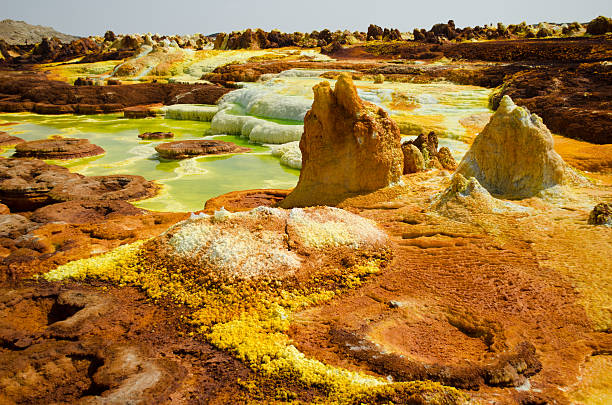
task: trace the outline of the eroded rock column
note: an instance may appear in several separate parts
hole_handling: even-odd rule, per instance
[[[359,98],[354,84],[349,74],[343,74],[339,78],[333,91],[328,81],[314,85],[314,102],[304,119],[304,133],[300,142],[300,149],[302,153],[302,169],[298,184],[293,191],[280,205],[285,208],[321,205],[335,205],[349,197],[377,190],[400,180],[403,168],[403,157],[400,132],[398,127],[381,108]]]

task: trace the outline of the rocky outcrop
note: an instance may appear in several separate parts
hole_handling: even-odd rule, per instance
[[[386,187],[400,180],[402,172],[403,160],[399,128],[384,110],[359,98],[350,74],[343,74],[339,78],[333,91],[327,81],[314,86],[314,102],[304,121],[304,133],[300,142],[300,149],[302,153],[302,169],[298,184],[292,193],[280,204],[284,207],[290,207],[316,205],[334,205],[353,195],[362,194]]]
[[[33,222],[21,215],[13,214],[2,214],[0,217],[0,238],[16,238],[22,234],[26,233],[31,230],[36,226]]]
[[[600,35],[605,34],[612,31],[612,19],[608,18],[604,16],[599,16],[588,23],[586,30],[587,33],[593,35]]]
[[[457,172],[467,178],[474,177],[492,194],[514,199],[519,199],[537,195],[542,191],[554,186],[571,183],[577,177],[553,149],[553,139],[551,133],[538,116],[521,107],[517,107],[508,96],[504,96],[497,110],[485,128],[475,139],[471,147],[457,168]]]
[[[456,169],[457,164],[449,149],[445,147],[438,149],[438,139],[436,133],[431,131],[428,135],[421,134],[413,140],[407,141],[402,144],[402,149],[404,156],[404,174],[414,173],[432,168],[443,168],[452,171]]]
[[[148,320],[161,315],[153,308],[139,309],[125,296],[131,293],[124,290],[113,298],[107,292],[51,286],[34,288],[26,287],[8,289],[4,286],[0,291],[0,341],[5,349],[0,354],[0,388],[5,403],[80,403],[84,404],[117,403],[161,403],[175,391],[187,374],[187,370],[178,358],[168,359],[176,342],[176,335],[161,344],[142,337]],[[125,333],[126,329],[139,330],[135,336]],[[160,350],[166,351],[162,358],[158,355]],[[21,378],[25,372],[29,378]]]
[[[155,183],[148,181],[141,176],[125,175],[95,176],[84,176],[76,173],[72,173],[65,167],[47,164],[41,160],[31,159],[2,159],[0,161],[0,202],[7,205],[13,211],[29,211],[50,204],[74,200],[117,200],[132,201],[148,198],[155,195],[158,188]]]
[[[414,145],[410,143],[402,143],[402,148],[404,160],[403,174],[415,173],[426,169],[425,162],[423,155],[419,149]]]
[[[390,41],[401,40],[401,32],[397,29],[382,28],[376,25],[372,24],[369,25],[366,37],[367,41],[376,40]]]
[[[167,159],[184,159],[196,156],[207,155],[212,155],[247,152],[251,151],[251,148],[241,147],[231,142],[215,140],[188,140],[184,141],[180,141],[164,143],[155,147],[155,150],[159,153],[160,157]]]
[[[25,142],[24,140],[18,137],[12,136],[9,133],[0,131],[0,147],[5,147],[12,146]]]
[[[35,46],[31,54],[25,54],[20,57],[20,62],[32,63],[55,62],[64,61],[100,51],[100,46],[93,40],[89,38],[80,38],[64,45],[58,38],[45,38]]]
[[[55,138],[26,142],[16,145],[15,150],[14,157],[27,158],[37,158],[49,160],[54,159],[72,159],[100,155],[105,153],[104,149],[97,145],[90,143],[88,139],[68,138],[63,138],[57,137]]]
[[[588,219],[588,224],[595,225],[606,225],[612,227],[612,204],[608,203],[598,203],[591,212]]]
[[[152,140],[165,139],[172,138],[174,137],[174,133],[170,132],[147,132],[138,135],[138,138],[145,140]]]
[[[341,45],[352,43],[365,40],[367,34],[360,32],[340,31],[332,32],[326,29],[309,33],[293,32],[295,33],[286,33],[275,30],[268,32],[259,29],[255,30],[249,29],[242,31],[236,31],[229,33],[219,33],[215,35],[214,45],[214,49],[225,50],[248,49],[268,49],[295,46],[305,48],[324,47],[333,43],[337,42]]]
[[[455,29],[456,29],[455,25],[453,20],[449,20],[447,24],[435,24],[429,32],[433,32],[437,36],[442,36],[448,39],[455,39],[458,35]]]
[[[104,86],[73,86],[65,82],[50,80],[43,74],[27,71],[1,71],[0,76],[0,112],[17,112],[32,111],[37,113],[54,114],[81,113],[94,112],[103,113],[120,111],[127,107],[159,104],[170,105],[182,103],[201,104],[215,104],[219,98],[231,90],[215,85],[164,83],[142,83],[130,85]]]
[[[144,211],[127,202],[120,200],[76,200],[62,203],[52,204],[38,209],[31,214],[30,220],[37,223],[59,222],[73,224],[85,224],[102,223],[117,217],[133,215],[141,215]]]

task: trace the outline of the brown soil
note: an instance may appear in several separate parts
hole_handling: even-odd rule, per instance
[[[184,141],[180,141],[165,143],[156,146],[155,149],[163,159],[184,159],[196,156],[205,155],[212,155],[238,153],[249,152],[251,148],[242,147],[230,142],[215,140],[188,140]]]
[[[205,403],[220,404],[234,401],[245,395],[237,379],[253,379],[253,373],[245,366],[227,354],[191,337],[179,319],[182,310],[166,308],[146,302],[142,294],[131,288],[118,288],[99,285],[90,286],[71,284],[66,285],[30,283],[0,290],[0,373],[0,402],[41,404],[56,403],[97,403],[101,402],[124,403]]]
[[[223,207],[227,210],[231,212],[247,211],[260,206],[265,206],[274,207],[289,194],[292,190],[261,189],[237,191],[224,194],[213,198],[206,201],[203,213],[212,214]]]
[[[400,197],[391,203],[385,193],[345,202],[352,210],[377,221],[393,238],[393,261],[384,273],[373,278],[370,283],[328,304],[303,311],[293,321],[291,336],[297,347],[307,355],[332,364],[357,370],[368,370],[379,375],[391,375],[395,380],[430,379],[473,390],[473,397],[485,400],[501,396],[506,404],[519,402],[516,391],[497,388],[522,385],[528,377],[533,390],[526,397],[544,397],[546,402],[567,403],[568,399],[560,388],[572,384],[579,376],[579,365],[601,347],[612,348],[609,335],[597,331],[595,313],[585,311],[583,294],[595,297],[605,293],[610,270],[609,262],[601,268],[603,258],[612,247],[608,228],[586,227],[587,209],[568,211],[558,208],[546,214],[525,219],[511,215],[471,213],[470,220],[430,215],[423,207],[428,206],[427,198],[441,179],[430,173],[404,176],[407,185]],[[544,232],[537,228],[548,221],[543,218],[557,218],[554,228]],[[585,281],[594,278],[588,274],[609,274],[599,282]],[[580,233],[581,242],[575,239],[569,233]],[[600,253],[589,257],[593,249]]]
[[[572,388],[581,377],[584,386],[596,383],[581,367],[591,359],[612,350],[609,328],[612,322],[604,310],[610,293],[610,267],[606,258],[612,246],[608,227],[586,225],[589,209],[573,200],[553,207],[538,200],[523,200],[522,205],[538,210],[534,214],[514,213],[490,213],[464,205],[444,216],[432,211],[429,198],[448,185],[447,176],[436,170],[402,177],[405,185],[344,201],[346,209],[376,221],[391,236],[392,262],[362,285],[325,304],[316,305],[293,315],[290,332],[291,341],[307,356],[331,364],[401,381],[430,379],[467,390],[472,399],[505,404],[526,403],[570,403]],[[183,310],[163,302],[159,305],[146,304],[138,293],[130,289],[95,290],[99,298],[88,298],[92,287],[82,284],[65,287],[79,290],[85,301],[116,300],[113,312],[105,313],[102,306],[95,306],[98,317],[73,327],[42,324],[55,310],[42,310],[62,305],[78,315],[79,307],[60,295],[40,293],[41,286],[34,286],[33,298],[13,299],[5,309],[3,336],[5,346],[0,355],[13,356],[18,349],[21,361],[1,370],[11,382],[21,366],[41,370],[37,357],[59,365],[43,380],[49,396],[69,401],[82,394],[88,381],[104,381],[107,396],[128,377],[120,373],[102,380],[103,373],[81,374],[90,365],[74,365],[58,358],[74,356],[75,346],[62,340],[67,332],[72,342],[83,342],[79,353],[89,354],[97,346],[96,358],[109,359],[103,365],[121,364],[116,340],[135,348],[133,352],[145,371],[153,364],[162,371],[158,389],[170,396],[160,402],[178,401],[185,389],[195,401],[227,401],[227,395],[246,394],[232,383],[238,378],[256,378],[239,362],[223,369],[223,383],[211,376],[206,393],[192,387],[204,386],[197,378],[185,378],[183,372],[209,377],[209,364],[186,354],[166,351],[171,342],[196,351],[208,346],[179,335],[187,330],[177,320]],[[4,260],[5,274],[13,279],[50,269],[66,261],[103,251],[119,244],[157,235],[187,215],[131,212],[126,207],[76,202],[47,207],[28,215],[33,224],[22,221]],[[253,190],[221,196],[206,203],[209,212],[224,204],[229,210],[250,208],[251,201],[267,203],[284,193]],[[37,400],[27,380],[19,380],[9,395]],[[595,198],[610,198],[608,188],[578,190]],[[88,338],[113,334],[107,345]],[[314,394],[292,387],[302,401]],[[64,217],[68,224],[45,222]],[[119,334],[117,324],[129,331]],[[140,327],[131,325],[149,325],[146,333]],[[54,342],[44,337],[53,332]],[[62,379],[74,382],[67,388]],[[171,363],[156,363],[162,357]],[[19,289],[12,297],[25,294]],[[230,362],[226,354],[218,355]]]
[[[74,201],[50,205],[30,213],[24,213],[30,220],[20,215],[10,215],[0,216],[0,221],[4,228],[0,235],[0,281],[11,279],[21,279],[71,261],[106,252],[120,245],[156,236],[178,221],[185,219],[188,215],[181,213],[156,213],[138,209],[125,202],[83,201]],[[10,226],[11,233],[6,235],[6,229]]]
[[[574,167],[583,171],[603,173],[606,174],[612,174],[612,145],[595,145],[590,143],[559,136],[554,136],[554,149],[563,157],[564,161]]]
[[[50,160],[53,159],[72,159],[100,155],[105,153],[104,149],[96,145],[90,143],[88,139],[68,138],[52,138],[21,143],[16,146],[13,157],[24,158],[37,158]]]

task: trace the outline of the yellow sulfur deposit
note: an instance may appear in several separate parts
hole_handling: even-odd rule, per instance
[[[69,263],[47,273],[43,277],[50,281],[88,278],[108,281],[121,286],[128,284],[140,287],[152,300],[167,299],[190,309],[190,315],[184,319],[216,347],[230,352],[266,379],[281,380],[288,378],[307,387],[316,387],[326,395],[326,402],[351,403],[365,395],[396,396],[395,387],[412,395],[420,390],[391,383],[385,379],[328,365],[307,357],[294,346],[287,334],[294,312],[329,300],[343,291],[361,285],[369,275],[379,272],[389,259],[388,251],[383,248],[386,235],[367,220],[342,210],[326,208],[317,210],[266,211],[256,210],[249,213],[232,214],[221,210],[212,217],[196,217],[174,226],[159,238],[124,245],[106,254]],[[254,276],[237,272],[229,274],[212,262],[199,260],[208,245],[213,246],[226,237],[224,230],[227,226],[240,234],[242,227],[254,226],[264,240],[272,238],[278,246],[285,244],[283,232],[261,229],[261,215],[270,228],[273,218],[282,217],[280,229],[284,229],[306,248],[314,249],[312,254],[320,255],[315,267],[308,267],[309,256],[299,256],[292,250],[272,252],[270,257],[291,254],[296,256],[297,273],[278,277],[271,273]],[[369,253],[352,253],[353,260],[342,264],[321,248],[330,247],[350,252],[364,246],[374,250]],[[431,390],[457,397],[456,391],[438,384],[428,383]],[[264,243],[249,251],[247,256],[268,249]],[[304,277],[302,266],[317,270]],[[389,387],[391,391],[371,390],[378,387]],[[239,254],[241,250],[229,249],[226,253]]]

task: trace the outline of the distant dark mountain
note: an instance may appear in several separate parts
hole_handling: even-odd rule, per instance
[[[23,21],[16,21],[8,19],[0,21],[0,39],[4,40],[9,44],[13,45],[22,44],[32,44],[40,42],[44,37],[56,37],[63,42],[69,42],[79,38],[79,37],[61,33],[50,27],[46,27],[38,25],[31,25]]]

